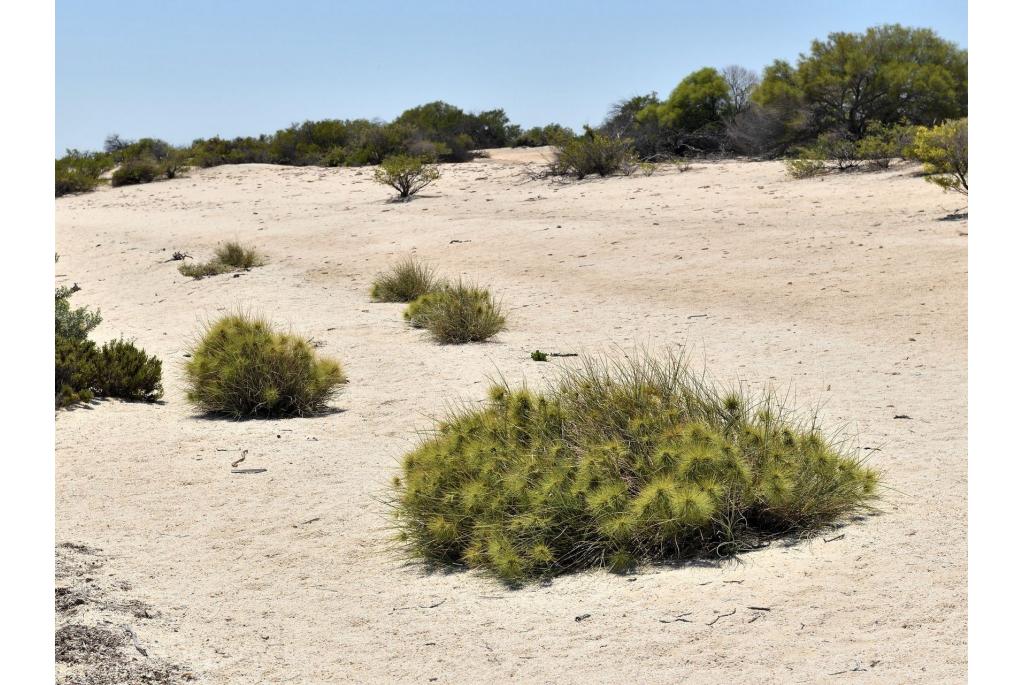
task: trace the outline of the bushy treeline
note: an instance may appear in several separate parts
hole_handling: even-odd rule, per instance
[[[872,133],[872,127],[901,125],[932,126],[967,115],[967,52],[929,30],[884,24],[861,33],[832,33],[825,41],[815,40],[794,64],[777,59],[759,74],[741,67],[702,68],[686,76],[664,101],[654,93],[620,101],[613,105],[600,130],[611,137],[631,139],[638,155],[644,159],[663,154],[682,155],[694,152],[728,152],[759,155],[778,155],[812,143],[824,134],[856,142]]]
[[[556,124],[524,130],[511,122],[502,108],[472,114],[441,100],[409,109],[390,122],[366,119],[306,121],[269,134],[229,139],[218,136],[195,140],[190,146],[176,147],[158,139],[125,140],[116,135],[108,137],[103,152],[92,153],[69,150],[66,156],[56,161],[56,195],[88,191],[100,184],[102,174],[114,169],[110,182],[115,186],[149,182],[161,178],[173,178],[187,166],[210,167],[227,164],[260,163],[302,166],[356,166],[381,164],[386,158],[402,155],[430,162],[462,162],[472,158],[474,150],[499,147],[548,145],[570,138],[574,132]]]
[[[89,191],[101,182],[101,174],[112,169],[113,186],[172,178],[187,166],[205,167],[242,163],[335,166],[375,165],[397,155],[431,162],[461,162],[473,158],[473,150],[498,147],[554,145],[569,158],[581,159],[591,172],[570,164],[558,172],[571,176],[629,171],[641,160],[706,153],[773,156],[801,154],[812,148],[858,149],[862,140],[898,136],[897,127],[935,126],[967,116],[967,52],[929,30],[892,24],[869,28],[864,33],[835,33],[815,42],[794,63],[776,59],[759,74],[739,66],[701,68],[684,77],[664,101],[655,92],[615,102],[601,126],[580,136],[557,123],[525,130],[511,122],[502,108],[472,114],[440,100],[411,108],[389,122],[363,119],[309,121],[256,137],[198,139],[182,149],[152,138],[129,142],[111,135],[102,154],[72,150],[56,162],[56,195]],[[608,167],[608,154],[631,162]],[[867,159],[883,159],[883,154],[861,150]]]

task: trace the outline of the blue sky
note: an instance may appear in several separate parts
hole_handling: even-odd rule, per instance
[[[967,0],[862,0],[686,2],[525,1],[500,3],[443,1],[425,2],[170,0],[58,0],[56,7],[56,148],[99,149],[105,136],[115,132],[130,138],[153,135],[181,145],[197,137],[255,135],[308,119],[364,117],[390,119],[408,107],[440,99],[472,111],[503,107],[513,122],[528,126],[557,122],[575,127],[601,121],[610,104],[623,97],[655,91],[664,97],[684,75],[699,67],[738,64],[758,71],[774,58],[795,59],[812,41],[834,31],[859,31],[882,22],[926,27],[967,48]]]

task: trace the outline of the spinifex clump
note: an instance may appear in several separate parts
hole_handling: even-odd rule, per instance
[[[299,336],[274,331],[268,321],[243,315],[228,315],[208,326],[200,340],[190,351],[191,357],[185,368],[188,385],[187,396],[189,401],[204,411],[228,415],[234,418],[256,417],[302,416],[322,411],[346,380],[340,364],[332,359],[319,357],[309,343]]]
[[[588,359],[579,370],[564,371],[561,380],[544,395],[497,385],[486,408],[455,414],[439,426],[438,433],[404,458],[402,478],[396,479],[397,511],[403,539],[415,553],[429,560],[484,568],[506,580],[515,581],[592,567],[622,570],[641,563],[739,552],[766,538],[813,529],[869,507],[875,496],[878,474],[824,439],[816,426],[791,423],[770,395],[755,404],[737,394],[723,394],[692,373],[679,358],[662,360],[645,357],[617,365]]]

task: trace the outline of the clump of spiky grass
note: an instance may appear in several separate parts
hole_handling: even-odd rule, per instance
[[[236,241],[229,241],[216,248],[214,259],[207,262],[198,262],[184,263],[179,266],[179,272],[186,276],[196,279],[241,270],[245,270],[264,265],[264,260],[260,253],[254,248],[242,244]]]
[[[512,582],[596,566],[621,571],[642,563],[733,554],[780,535],[805,533],[871,507],[878,483],[877,473],[824,436],[815,422],[795,423],[770,393],[756,399],[721,391],[688,368],[681,357],[664,359],[645,355],[616,365],[594,358],[567,372],[544,394],[497,385],[486,408],[455,413],[439,425],[437,433],[404,458],[401,477],[396,480],[396,510],[402,537],[414,554],[432,561],[480,567]]]
[[[506,322],[502,306],[488,290],[460,282],[447,284],[435,291],[424,294],[409,304],[404,313],[406,320],[415,327],[427,329],[438,342],[445,344],[458,344],[485,341],[504,329]]]
[[[441,285],[438,281],[434,268],[412,257],[409,257],[392,266],[388,270],[377,275],[371,287],[371,296],[373,300],[380,302],[410,302],[424,295],[433,291]]]
[[[215,257],[217,262],[239,269],[247,269],[263,265],[262,257],[259,252],[253,247],[244,245],[236,241],[229,241],[215,249]]]
[[[240,314],[232,314],[224,317],[206,327],[197,343],[190,350],[191,357],[185,367],[188,400],[203,411],[239,418],[256,417],[303,416],[323,411],[329,401],[347,380],[339,363],[332,359],[319,357],[309,343],[299,336],[275,331],[266,319]]]

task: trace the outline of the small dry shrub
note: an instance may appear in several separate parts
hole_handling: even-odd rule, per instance
[[[187,262],[180,265],[178,269],[181,274],[196,279],[207,277],[240,270],[245,270],[264,265],[264,260],[260,253],[254,248],[241,244],[236,241],[229,241],[215,249],[215,258],[207,262]]]
[[[413,257],[409,257],[394,265],[384,272],[377,275],[374,280],[371,289],[371,299],[380,302],[409,302],[432,291],[438,286],[435,269]]]

